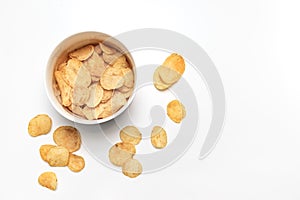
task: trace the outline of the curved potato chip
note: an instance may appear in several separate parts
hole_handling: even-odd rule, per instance
[[[55,145],[45,144],[47,145],[42,145],[39,150],[41,158],[45,161],[48,162],[47,159],[47,155],[50,149],[54,147],[55,147]]]
[[[104,103],[100,103],[97,107],[101,108],[102,112],[98,115],[98,118],[105,118],[111,116],[113,114],[112,105],[112,101],[110,98],[108,101]]]
[[[60,167],[67,166],[69,159],[69,150],[62,146],[57,146],[52,148],[48,151],[46,159],[49,165],[53,167]]]
[[[103,73],[103,74],[101,77],[100,82],[102,87],[107,90],[110,90],[122,87],[124,83],[124,80],[122,76],[122,71],[118,68],[108,67]]]
[[[76,58],[81,61],[83,61],[87,59],[93,54],[94,50],[94,46],[92,45],[88,45],[86,46],[85,46],[70,53],[69,56],[72,58]]]
[[[122,70],[124,82],[124,86],[131,88],[133,87],[134,83],[134,76],[133,71],[129,68],[124,68],[120,69]]]
[[[71,86],[67,84],[63,78],[63,75],[61,71],[55,71],[54,75],[59,88],[61,94],[61,98],[62,104],[63,106],[67,106],[71,105],[71,96],[72,90]]]
[[[129,92],[131,89],[132,88],[126,87],[124,84],[122,87],[118,88],[118,92],[119,91],[123,93]]]
[[[71,171],[76,172],[80,172],[85,166],[85,161],[83,157],[73,154],[70,154],[69,159],[68,167]]]
[[[101,76],[105,69],[104,61],[102,57],[100,56],[95,52],[94,52],[90,58],[84,61],[84,65],[88,70],[90,72],[91,76],[94,76],[101,77]]]
[[[102,53],[102,49],[101,49],[99,44],[94,46],[94,50],[97,54],[101,55]]]
[[[173,53],[169,56],[168,56],[162,65],[166,67],[167,67],[171,68],[176,71],[181,75],[184,73],[185,69],[185,62],[182,56],[178,54],[174,53]]]
[[[41,174],[38,178],[38,183],[42,186],[54,191],[55,189],[56,191],[57,185],[57,178],[55,173],[53,172],[45,172]]]
[[[128,98],[132,95],[133,91],[133,88],[131,88],[128,92],[124,93],[122,93],[124,97],[124,98]]]
[[[72,104],[81,106],[85,104],[89,99],[90,95],[89,89],[85,87],[75,87],[73,90],[72,95],[72,99],[71,97]]]
[[[76,75],[75,84],[74,82],[74,87],[78,86],[81,87],[87,87],[91,84],[92,80],[91,76],[88,69],[84,66],[82,66],[78,71]]]
[[[75,114],[79,116],[84,117],[84,115],[82,111],[82,108],[80,106],[72,104],[72,105],[69,106],[68,109]]]
[[[133,157],[134,154],[129,150],[128,151],[128,147],[126,148],[118,143],[117,143],[110,148],[109,153],[109,159],[111,163],[117,166],[122,166],[125,161]]]
[[[118,52],[117,52],[113,54],[109,54],[103,53],[103,59],[107,64],[114,65],[114,64],[118,59],[118,58],[122,56],[122,54]]]
[[[119,68],[125,68],[129,67],[129,65],[127,61],[125,56],[124,55],[119,57],[118,57],[114,63],[112,67]]]
[[[104,92],[103,89],[99,83],[95,84],[94,84],[89,87],[89,97],[87,101],[86,100],[86,105],[89,107],[95,107],[101,102],[103,95]]]
[[[160,66],[157,68],[160,78],[162,81],[163,82],[167,84],[173,84],[178,81],[181,77],[181,73],[180,75],[178,72],[171,68],[163,66]]]
[[[165,130],[161,127],[160,126],[157,126],[153,127],[151,135],[151,141],[152,145],[156,148],[164,148],[167,144],[167,134]]]
[[[70,152],[74,152],[80,149],[81,143],[81,137],[79,131],[75,128],[71,126],[61,126],[54,131],[53,135],[53,139],[55,143],[59,146],[63,146],[64,147]]]
[[[106,102],[110,99],[111,99],[111,98],[113,94],[113,90],[109,90],[103,89],[103,96],[101,102],[101,103],[105,103]]]
[[[154,73],[153,76],[153,83],[154,85],[157,89],[162,91],[168,89],[171,85],[172,84],[167,84],[163,82],[162,81],[159,75],[158,68],[157,68]]]
[[[140,131],[134,126],[127,126],[123,128],[120,132],[120,138],[123,142],[130,143],[134,145],[135,145],[139,144],[142,138],[142,135]]]
[[[130,178],[134,178],[138,176],[142,173],[143,169],[141,164],[138,160],[131,158],[129,159],[125,162],[124,163],[122,166],[122,171],[124,175],[130,177]]]
[[[28,133],[32,136],[34,137],[46,134],[51,130],[52,125],[52,121],[50,117],[48,115],[44,114],[41,114],[36,116],[29,121],[28,128]]]
[[[126,97],[125,99],[124,94],[118,91],[115,91],[111,99],[111,105],[113,113],[117,112],[120,108],[124,106],[127,102]]]
[[[103,44],[104,43],[99,43],[101,49],[104,53],[108,54],[112,54],[116,53],[116,49],[113,48]]]
[[[91,108],[87,106],[85,106],[82,110],[84,114],[84,115],[88,120],[92,120],[100,118],[99,116],[104,112],[104,107],[99,104],[99,105],[93,108]]]
[[[170,119],[176,123],[180,123],[182,120],[186,115],[186,113],[185,108],[183,104],[177,100],[172,100],[174,101],[169,102],[167,106],[167,115],[168,115]]]

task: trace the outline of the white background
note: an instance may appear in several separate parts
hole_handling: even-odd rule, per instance
[[[74,0],[24,1],[10,1],[0,2],[0,20],[1,30],[0,45],[1,67],[1,128],[0,199],[161,199],[221,199],[225,200],[246,199],[300,199],[300,130],[299,126],[300,96],[299,61],[300,33],[299,22],[300,14],[298,1],[279,0],[251,0],[169,1],[78,1]],[[204,136],[198,136],[186,155],[173,165],[159,172],[143,175],[135,179],[129,179],[121,174],[102,166],[89,155],[84,147],[78,153],[86,158],[86,168],[81,173],[75,174],[64,168],[55,168],[59,181],[58,190],[53,192],[37,185],[37,178],[40,173],[50,169],[39,157],[38,149],[41,144],[51,141],[51,134],[37,138],[31,138],[26,131],[29,119],[40,113],[47,113],[52,116],[55,126],[69,123],[55,112],[48,100],[43,86],[44,70],[50,53],[61,40],[74,33],[90,30],[100,31],[113,35],[134,29],[148,27],[169,29],[186,35],[203,47],[214,62],[223,80],[227,101],[227,115],[222,137],[213,153],[201,162],[197,159]]]

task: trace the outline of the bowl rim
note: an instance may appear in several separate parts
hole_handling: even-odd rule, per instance
[[[135,95],[137,79],[137,75],[136,68],[133,58],[129,50],[125,46],[122,42],[112,36],[108,35],[108,34],[96,31],[86,31],[84,32],[80,32],[69,36],[56,45],[55,49],[52,52],[48,60],[46,67],[44,86],[45,86],[47,95],[52,105],[58,113],[67,119],[73,122],[90,125],[96,124],[100,124],[111,120],[115,118],[125,111],[129,107],[132,102]],[[54,75],[54,71],[57,61],[58,57],[69,48],[62,48],[63,45],[71,41],[78,40],[82,42],[82,40],[87,40],[92,39],[101,42],[108,43],[117,48],[126,54],[127,58],[129,58],[132,68],[134,75],[134,82],[132,95],[130,96],[125,105],[124,105],[116,112],[110,116],[105,118],[92,120],[85,119],[71,112],[68,112],[61,104],[58,100],[54,93],[53,85]],[[105,40],[101,40],[98,38],[106,38]],[[87,39],[81,39],[85,37]],[[75,49],[71,49],[69,52]]]

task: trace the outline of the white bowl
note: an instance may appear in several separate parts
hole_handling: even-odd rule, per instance
[[[68,54],[74,50],[89,44],[95,44],[99,42],[103,42],[125,53],[126,56],[129,63],[132,67],[134,75],[134,90],[136,86],[136,70],[134,62],[132,57],[130,53],[127,49],[121,42],[110,36],[104,33],[98,32],[82,32],[71,36],[62,41],[54,50],[49,58],[46,70],[45,82],[46,90],[49,99],[51,103],[58,112],[64,117],[68,119],[77,123],[86,124],[97,124],[105,122],[115,118],[116,117],[126,110],[132,101],[134,96],[134,92],[128,100],[126,104],[118,111],[112,115],[108,117],[102,119],[92,120],[85,119],[72,113],[72,112],[67,109],[63,107],[56,97],[54,91],[53,86],[55,81],[54,76],[54,70],[56,69],[57,65],[65,61],[68,56]]]

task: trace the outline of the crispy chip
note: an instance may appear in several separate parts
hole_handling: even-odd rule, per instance
[[[80,149],[81,143],[81,137],[79,131],[75,128],[71,126],[61,126],[54,131],[53,135],[53,139],[55,143],[59,146],[63,146],[64,147],[70,152],[74,152]]]
[[[154,85],[157,89],[162,91],[167,89],[172,85],[164,83],[161,79],[159,75],[159,68],[157,68],[154,73],[153,77],[153,81]]]
[[[84,117],[84,115],[81,107],[77,105],[71,104],[73,105],[71,105],[68,107],[70,111],[79,116]]]
[[[110,148],[109,153],[109,159],[111,163],[117,166],[122,166],[125,161],[133,157],[135,150],[135,149],[134,145],[130,146],[130,144],[124,145],[119,145],[122,143],[117,143]]]
[[[159,66],[158,69],[157,68],[160,78],[162,81],[163,82],[167,84],[172,84],[176,82],[180,79],[181,75],[181,74],[178,73],[178,72],[171,68],[163,66]]]
[[[133,88],[131,88],[128,92],[124,93],[122,93],[124,98],[126,98],[126,99],[130,97],[131,96],[133,92]]]
[[[57,183],[57,178],[55,173],[53,172],[45,172],[41,174],[38,178],[38,183],[42,186],[54,191],[55,189],[56,191]]]
[[[57,146],[52,148],[48,151],[46,159],[49,165],[53,167],[60,167],[67,166],[69,159],[69,150],[62,146]]]
[[[100,56],[95,52],[94,52],[90,58],[84,61],[84,65],[89,71],[92,77],[93,76],[101,77],[101,76],[105,69],[104,61],[102,57]]]
[[[167,144],[167,134],[165,130],[161,127],[160,126],[157,126],[153,127],[151,135],[151,141],[152,145],[156,148],[160,148],[158,149],[164,148]]]
[[[92,45],[88,45],[86,46],[85,46],[70,53],[69,56],[72,58],[76,58],[81,61],[83,61],[87,59],[93,54],[94,50],[94,46]]]
[[[67,106],[71,105],[71,96],[72,90],[71,86],[68,85],[63,78],[62,72],[60,71],[56,71],[55,73],[55,77],[59,88],[61,93],[61,98],[62,104],[63,106]]]
[[[82,62],[75,58],[72,58],[68,60],[66,67],[65,67],[60,70],[62,74],[62,76],[65,81],[70,87],[74,87],[75,83],[76,83],[77,79],[78,72],[82,66]]]
[[[83,112],[85,117],[90,120],[92,120],[100,118],[99,116],[104,112],[104,107],[100,104],[94,108],[89,108],[91,107],[85,106],[82,110]]]
[[[112,67],[119,68],[125,68],[129,67],[129,65],[127,61],[125,56],[124,55],[119,57],[118,57],[114,63]]]
[[[126,97],[125,99],[124,94],[118,91],[115,91],[111,99],[111,105],[113,113],[117,112],[120,108],[126,104],[127,102]]]
[[[90,95],[89,89],[85,87],[75,87],[73,90],[72,95],[72,99],[71,97],[72,104],[80,106],[84,105],[89,99]]]
[[[133,71],[129,68],[121,68],[123,75],[124,82],[124,86],[129,87],[127,88],[132,88],[134,84],[134,78]]]
[[[109,90],[110,90],[122,87],[124,83],[124,80],[122,76],[123,76],[122,72],[119,68],[107,67],[100,79],[101,85],[104,89]]]
[[[171,55],[167,57],[163,64],[163,66],[171,68],[176,71],[180,74],[182,75],[184,73],[185,69],[185,62],[183,58],[183,57],[178,54],[174,53],[171,54]]]
[[[180,123],[182,120],[186,115],[186,113],[185,108],[183,104],[177,100],[174,100],[170,102],[169,103],[167,106],[167,114],[171,120],[177,123]]]
[[[50,117],[48,115],[44,114],[40,114],[31,119],[28,125],[28,133],[32,136],[34,137],[46,134],[51,130],[52,125],[52,121]]]
[[[103,44],[104,43],[99,43],[101,50],[106,54],[112,54],[116,53],[116,49],[113,48]]]
[[[100,111],[101,109],[102,111],[98,116],[98,118],[105,118],[111,116],[113,114],[112,103],[112,99],[109,99],[108,101],[104,103],[100,103],[97,107],[99,107]]]
[[[131,158],[129,159],[125,162],[124,163],[122,166],[122,171],[124,175],[130,177],[130,178],[134,178],[138,176],[142,173],[143,169],[141,164],[138,160]]]
[[[101,102],[101,103],[105,103],[106,102],[110,99],[111,99],[111,98],[113,94],[113,90],[107,90],[103,89],[103,96]]]
[[[83,157],[73,154],[70,154],[69,158],[69,162],[68,165],[67,165],[70,170],[74,172],[80,172],[85,166],[85,161]]]
[[[130,91],[131,89],[132,88],[126,87],[125,85],[123,86],[119,88],[118,87],[118,91],[123,92],[121,93],[126,93]]]
[[[103,95],[104,92],[103,89],[99,83],[95,84],[94,84],[89,87],[89,97],[87,101],[86,100],[86,104],[87,106],[92,108],[95,107],[101,102]]]
[[[140,131],[134,126],[127,126],[123,128],[120,132],[120,138],[123,142],[130,143],[134,145],[135,145],[139,144],[142,138],[142,135]]]
[[[78,70],[75,82],[74,87],[87,87],[91,84],[92,80],[91,76],[88,69],[84,66],[80,66],[82,67]]]
[[[103,53],[103,59],[107,64],[114,65],[114,64],[118,59],[119,58],[123,55],[122,54],[118,52],[117,52],[113,54],[109,54]]]
[[[47,157],[47,155],[50,149],[54,147],[55,147],[55,145],[45,144],[47,145],[42,145],[39,150],[41,158],[45,161],[48,162]]]

